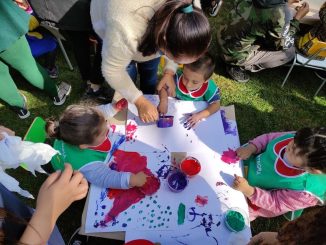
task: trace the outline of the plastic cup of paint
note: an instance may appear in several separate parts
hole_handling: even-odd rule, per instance
[[[242,209],[238,208],[235,207],[228,210],[227,211],[224,216],[224,222],[227,228],[232,232],[239,232],[243,230],[246,226],[249,226],[249,219],[247,215]]]
[[[157,122],[157,127],[160,128],[166,128],[171,127],[173,126],[173,122],[174,116],[160,116],[158,121]]]
[[[201,170],[201,165],[197,158],[191,157],[186,157],[180,162],[179,166],[180,170],[188,176],[191,177],[197,175]]]
[[[180,192],[184,190],[187,186],[189,181],[186,175],[182,172],[178,170],[176,170],[169,174],[169,175],[167,180],[169,188],[174,192]]]

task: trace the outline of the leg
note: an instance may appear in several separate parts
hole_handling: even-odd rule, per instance
[[[20,93],[19,92],[9,72],[8,66],[5,64],[0,60],[0,88],[1,86],[0,93],[0,99],[1,99],[13,107],[23,108],[24,106],[24,100]]]
[[[57,88],[55,82],[48,76],[47,71],[36,62],[32,55],[25,36],[22,36],[12,45],[6,50],[0,54],[0,58],[6,63],[21,73],[24,78],[30,83],[36,87],[47,92],[52,98],[58,95]]]
[[[264,69],[277,67],[287,63],[293,59],[295,55],[295,49],[296,48],[292,47],[290,49],[277,51],[259,51],[257,50],[252,52],[244,63],[241,64],[241,66],[245,67],[243,68],[252,72],[257,72]]]
[[[140,87],[141,91],[145,94],[154,94],[156,90],[156,88],[158,77],[157,75],[159,62],[160,62],[160,57],[159,57],[152,60],[146,62],[138,63],[138,69],[140,77]]]

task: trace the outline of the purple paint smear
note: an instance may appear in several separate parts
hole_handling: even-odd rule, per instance
[[[224,129],[225,134],[230,134],[236,136],[237,136],[237,127],[232,127],[232,123],[227,119],[225,115],[225,111],[221,109],[221,116]]]

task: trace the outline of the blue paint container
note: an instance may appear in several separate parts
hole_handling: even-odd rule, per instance
[[[173,126],[173,122],[174,116],[160,116],[158,121],[157,122],[157,127],[162,128],[172,127]]]
[[[184,190],[187,186],[189,181],[186,175],[182,172],[178,170],[171,172],[167,179],[169,188],[174,192],[180,192]]]

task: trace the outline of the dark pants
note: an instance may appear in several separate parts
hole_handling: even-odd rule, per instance
[[[102,42],[99,37],[97,40],[98,44],[96,50],[95,56],[93,62],[91,62],[91,57],[90,44],[89,37],[91,33],[88,31],[65,31],[70,41],[71,41],[74,54],[77,64],[79,70],[82,78],[85,81],[89,81],[94,84],[102,84],[105,80],[102,74],[101,69],[101,64],[102,60],[101,55],[102,46]]]
[[[132,61],[126,68],[129,75],[134,82],[136,82],[137,78],[137,69],[139,74],[140,80],[140,90],[145,94],[154,94],[156,90],[156,86],[158,78],[157,74],[158,70],[158,66],[160,61],[160,57],[159,57],[152,60],[145,62],[140,62],[136,63],[135,61]]]

